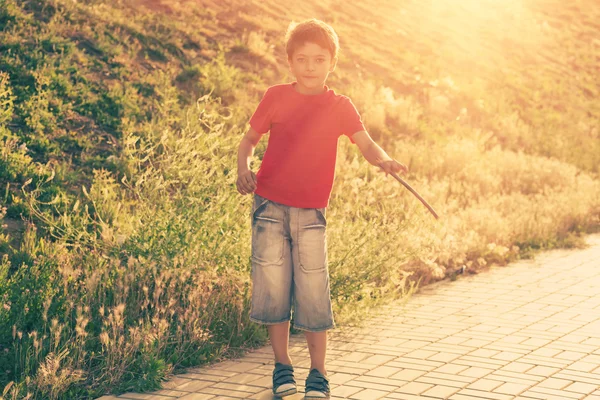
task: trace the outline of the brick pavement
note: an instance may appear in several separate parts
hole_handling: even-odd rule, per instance
[[[332,398],[369,399],[532,400],[536,399],[569,400],[575,399],[600,400],[600,234],[587,237],[590,247],[583,250],[555,250],[539,254],[535,260],[520,261],[503,267],[493,267],[476,275],[461,277],[455,282],[441,281],[423,288],[407,302],[383,307],[359,328],[340,328],[330,332],[327,365],[332,387]],[[249,353],[241,359],[223,362],[209,367],[189,369],[187,373],[175,376],[160,391],[144,394],[128,393],[117,397],[105,396],[100,399],[196,400],[213,399],[271,399],[272,352],[268,346]],[[290,338],[290,351],[301,392],[311,363],[303,334]],[[302,393],[284,399],[302,399]]]

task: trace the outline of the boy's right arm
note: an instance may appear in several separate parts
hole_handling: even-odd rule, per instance
[[[251,127],[249,129],[242,139],[239,146],[238,153],[238,177],[236,182],[236,186],[239,193],[243,195],[253,192],[256,188],[256,176],[250,169],[250,161],[254,153],[254,149],[260,140],[262,136]]]

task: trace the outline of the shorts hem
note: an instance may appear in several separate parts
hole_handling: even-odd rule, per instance
[[[285,318],[279,321],[266,321],[258,319],[253,317],[249,317],[250,321],[260,324],[269,325],[273,325],[283,323],[291,320],[291,318]]]
[[[312,328],[305,327],[301,325],[295,324],[293,326],[294,329],[303,331],[308,332],[320,332],[328,330],[335,329],[336,328],[335,324],[332,324],[324,327]]]

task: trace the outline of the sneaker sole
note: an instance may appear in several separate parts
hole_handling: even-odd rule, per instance
[[[317,400],[330,399],[330,394],[327,394],[326,397],[312,396],[307,396],[305,395],[304,399],[313,399]]]
[[[286,396],[292,395],[297,393],[297,389],[295,388],[291,388],[293,389],[289,389],[286,391],[278,393],[274,393],[274,397],[276,398],[280,398]]]

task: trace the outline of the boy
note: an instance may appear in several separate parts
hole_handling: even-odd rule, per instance
[[[240,194],[254,193],[252,212],[252,301],[250,319],[256,323],[266,324],[274,353],[273,392],[276,397],[291,395],[297,392],[291,359],[288,353],[288,340],[292,303],[294,311],[294,327],[305,332],[311,360],[311,368],[306,381],[305,399],[329,398],[330,390],[325,365],[327,330],[334,328],[327,263],[326,226],[326,212],[333,183],[338,139],[342,134],[348,136],[352,143],[356,143],[366,159],[385,173],[407,171],[406,167],[390,157],[369,136],[356,109],[349,98],[338,94],[324,85],[329,73],[335,70],[339,45],[338,37],[330,26],[319,20],[311,19],[289,28],[286,37],[289,69],[297,81],[268,88],[250,121],[250,128],[241,141],[238,152],[238,175],[236,186]],[[248,166],[259,139],[270,130],[267,148],[256,176]]]

